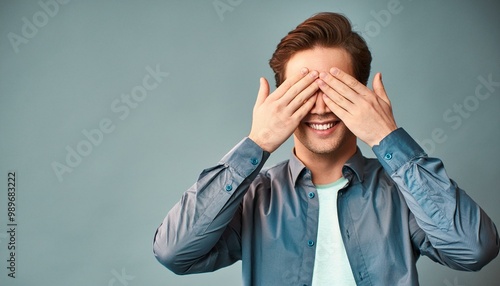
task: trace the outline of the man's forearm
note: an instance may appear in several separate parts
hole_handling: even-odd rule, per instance
[[[239,223],[234,221],[231,227],[226,227],[234,219],[239,206],[248,187],[263,166],[269,155],[249,139],[245,138],[226,155],[217,166],[204,170],[195,184],[184,193],[180,201],[171,209],[158,229],[154,239],[153,248],[155,255],[159,261],[174,272],[180,274],[211,271],[228,265],[234,262],[234,257],[220,257],[220,253],[212,251],[217,244],[217,249],[235,249],[234,245],[226,245],[240,243],[233,239],[238,236],[239,231],[238,227]]]
[[[478,270],[494,258],[499,250],[499,239],[497,230],[494,224],[482,209],[462,190],[448,176],[441,161],[435,158],[429,158],[424,152],[403,130],[399,130],[382,140],[381,145],[374,149],[379,159],[398,186],[402,193],[410,210],[414,215],[418,225],[424,232],[431,245],[421,245],[423,253],[429,255],[434,259],[453,268],[463,270]],[[429,247],[433,249],[424,249]]]

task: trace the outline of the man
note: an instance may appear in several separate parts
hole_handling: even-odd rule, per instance
[[[440,160],[429,157],[407,133],[396,125],[380,73],[375,74],[372,90],[366,87],[370,71],[371,55],[363,39],[352,30],[349,22],[344,16],[333,13],[320,13],[306,20],[281,40],[270,62],[276,76],[277,89],[270,95],[268,82],[261,77],[250,134],[237,145],[214,167],[204,170],[197,181],[168,214],[156,233],[153,245],[155,255],[160,262],[177,274],[183,274],[213,271],[242,259],[244,285],[418,285],[416,262],[420,255],[425,255],[437,262],[458,270],[477,271],[494,258],[499,250],[499,238],[495,225],[476,203],[448,177]],[[291,159],[266,170],[261,170],[267,158],[293,133],[295,147]],[[378,158],[370,159],[363,157],[356,145],[356,137],[370,145]]]

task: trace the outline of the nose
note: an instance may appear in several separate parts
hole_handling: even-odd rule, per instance
[[[312,114],[324,114],[331,113],[330,109],[327,107],[323,99],[323,92],[320,90],[318,90],[316,94],[317,96],[316,101],[313,106],[313,107],[310,112]]]

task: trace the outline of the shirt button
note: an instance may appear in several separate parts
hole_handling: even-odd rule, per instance
[[[250,162],[251,162],[252,165],[258,165],[259,164],[259,160],[256,158],[251,158]]]
[[[389,160],[393,159],[392,158],[392,153],[386,153],[384,157],[384,159]]]
[[[315,197],[315,193],[313,192],[309,192],[308,195],[309,198],[312,199]]]
[[[314,242],[313,240],[308,240],[308,242],[307,242],[309,247],[313,247],[315,243]]]
[[[229,192],[230,191],[233,189],[232,186],[233,185],[226,185],[225,188],[225,190]]]

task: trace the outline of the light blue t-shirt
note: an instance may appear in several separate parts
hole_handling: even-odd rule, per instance
[[[340,231],[337,212],[337,199],[338,191],[346,185],[348,180],[343,177],[338,180],[330,184],[324,185],[316,185],[319,199],[319,213],[318,232],[316,254],[313,273],[313,286],[326,285],[356,285],[348,259]]]

